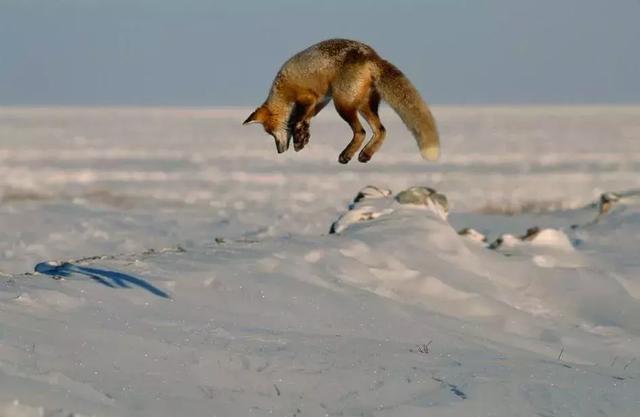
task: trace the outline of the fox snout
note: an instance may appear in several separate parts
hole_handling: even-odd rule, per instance
[[[289,133],[288,129],[279,127],[278,118],[274,116],[268,108],[264,104],[255,110],[242,124],[245,125],[255,123],[261,124],[266,132],[274,138],[277,151],[279,154],[285,152],[289,147],[291,138],[291,134]]]
[[[287,131],[279,130],[271,133],[274,139],[277,151],[280,154],[288,150],[290,143],[291,139],[291,135],[289,135]]]

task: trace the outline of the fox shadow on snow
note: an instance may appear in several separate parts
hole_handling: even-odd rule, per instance
[[[48,262],[41,262],[34,267],[36,272],[54,277],[68,277],[74,274],[78,274],[86,276],[99,283],[110,288],[132,288],[132,286],[136,286],[146,290],[155,295],[167,299],[171,298],[169,294],[146,281],[144,279],[120,272],[92,267],[85,267],[66,262],[58,265],[53,265]]]

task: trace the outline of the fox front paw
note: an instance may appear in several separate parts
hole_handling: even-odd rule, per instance
[[[304,147],[309,141],[310,137],[309,126],[310,128],[309,122],[300,122],[295,126],[293,135],[294,147],[294,151],[299,151],[304,148]]]

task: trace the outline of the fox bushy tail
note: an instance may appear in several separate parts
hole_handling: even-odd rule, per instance
[[[391,106],[411,132],[416,140],[421,154],[424,159],[431,160],[437,159],[439,155],[439,137],[435,121],[428,107],[414,86],[400,70],[388,61],[381,59],[378,63],[379,74],[376,78],[375,84],[383,99]]]

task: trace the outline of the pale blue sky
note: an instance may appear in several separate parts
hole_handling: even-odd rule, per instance
[[[224,1],[185,0],[0,0],[0,105],[254,105],[263,99],[280,64],[290,55],[319,40],[334,37],[355,38],[370,44],[409,75],[428,101],[434,104],[519,103],[640,103],[640,0],[430,0],[342,1],[246,0]]]

